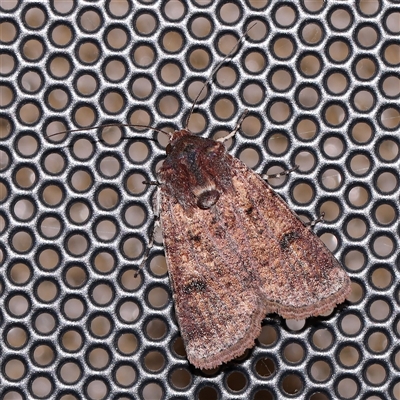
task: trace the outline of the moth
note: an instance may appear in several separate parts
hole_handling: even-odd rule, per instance
[[[345,300],[350,291],[350,281],[348,275],[321,241],[290,209],[280,196],[276,194],[268,184],[239,160],[229,155],[221,142],[194,136],[186,128],[172,133],[167,150],[167,156],[159,172],[160,217],[164,241],[164,247],[177,318],[189,361],[198,368],[211,369],[240,355],[253,346],[261,331],[261,322],[268,313],[277,313],[287,319],[302,319],[323,314]]]
[[[246,114],[242,115],[231,134],[217,141],[193,135],[187,127],[169,134],[170,141],[166,149],[167,155],[158,173],[158,182],[145,182],[157,185],[158,199],[155,212],[155,222],[162,227],[165,253],[177,318],[189,362],[198,368],[211,369],[229,361],[251,348],[261,331],[261,322],[268,313],[277,313],[287,319],[302,319],[323,314],[345,300],[350,291],[350,280],[346,272],[317,236],[291,211],[287,205],[260,176],[226,152],[223,142],[236,134]],[[247,33],[213,70],[202,89],[210,82],[213,75],[236,48]],[[141,265],[144,265],[154,241],[152,236]],[[202,90],[193,102],[188,119],[192,114]]]

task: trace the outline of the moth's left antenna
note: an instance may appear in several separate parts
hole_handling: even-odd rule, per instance
[[[194,109],[198,103],[198,99],[199,99],[203,91],[209,84],[213,78],[214,74],[218,71],[226,60],[231,57],[231,56],[238,47],[241,44],[248,33],[257,23],[258,22],[254,22],[244,33],[240,37],[238,41],[228,54],[214,67],[206,81],[198,94],[195,99],[193,103],[186,121],[185,128],[186,129],[188,129],[189,121],[191,116],[192,116]]]
[[[171,133],[146,125],[136,124],[121,124],[115,123],[117,124],[111,124],[99,125],[85,128],[69,129],[51,134],[52,135],[47,135],[46,138],[50,138],[61,134],[68,133],[86,131],[88,131],[101,128],[114,127],[129,127],[146,128],[151,129],[157,132],[162,133],[170,137],[171,137]]]

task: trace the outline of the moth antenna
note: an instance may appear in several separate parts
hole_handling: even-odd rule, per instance
[[[103,125],[99,125],[91,127],[85,128],[70,129],[54,133],[50,135],[47,135],[46,138],[49,138],[62,134],[75,132],[88,131],[101,128],[112,127],[139,127],[151,129],[157,132],[162,133],[170,137],[171,139],[172,135],[172,134],[168,132],[147,125],[137,124],[107,124]]]
[[[248,33],[257,23],[258,22],[255,22],[241,35],[238,41],[228,54],[214,67],[206,81],[197,95],[193,103],[186,121],[185,128],[186,129],[188,129],[189,121],[197,104],[198,100],[200,97],[203,91],[210,83],[213,78],[214,74],[220,69],[223,64],[232,54],[244,40]]]
[[[237,131],[239,130],[241,125],[243,121],[247,115],[249,111],[246,109],[245,109],[239,118],[233,131],[228,134],[227,136],[217,139],[216,141],[223,143],[236,135]]]

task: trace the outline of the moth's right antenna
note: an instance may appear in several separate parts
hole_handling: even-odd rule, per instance
[[[247,35],[250,30],[258,23],[254,22],[239,39],[238,41],[228,54],[216,65],[210,74],[200,91],[196,97],[191,108],[188,116],[186,121],[185,128],[186,129],[188,128],[190,117],[191,117],[199,99],[203,91],[211,81],[215,73],[220,69],[223,64],[232,54],[238,47]]]

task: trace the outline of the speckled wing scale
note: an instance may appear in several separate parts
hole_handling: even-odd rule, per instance
[[[248,348],[252,347],[261,330],[261,322],[267,313],[275,312],[286,318],[300,319],[324,313],[343,301],[350,290],[350,280],[346,273],[316,235],[300,221],[283,200],[255,173],[238,160],[227,154],[223,145],[217,141],[196,137],[185,129],[172,134],[167,156],[159,173],[160,191],[160,213],[166,257],[171,281],[176,312],[189,361],[198,368],[213,368],[242,354]]]

